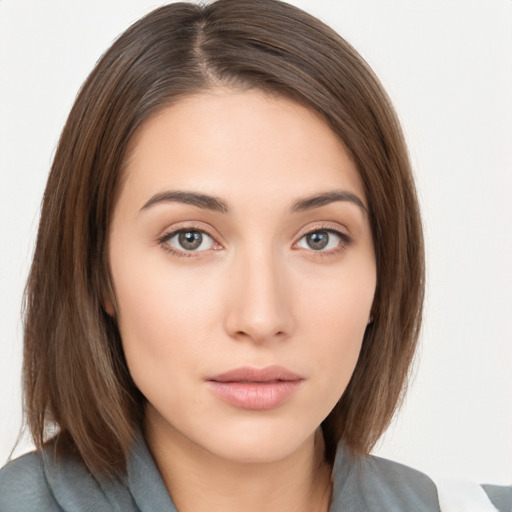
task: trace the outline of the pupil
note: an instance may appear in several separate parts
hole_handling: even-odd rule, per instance
[[[195,250],[201,245],[202,241],[202,234],[196,231],[182,232],[179,235],[179,242],[181,246],[185,249],[190,250]]]
[[[311,249],[318,250],[325,248],[328,243],[329,237],[327,232],[324,231],[312,233],[307,236],[307,243]]]

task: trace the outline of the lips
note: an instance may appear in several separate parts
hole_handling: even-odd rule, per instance
[[[252,410],[267,410],[282,406],[297,390],[305,378],[280,366],[271,366],[261,369],[249,367],[237,368],[212,377],[207,380],[209,387],[217,397],[235,407]]]

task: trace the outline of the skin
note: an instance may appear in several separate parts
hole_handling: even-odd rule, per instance
[[[148,401],[144,428],[147,441],[168,489],[180,512],[229,510],[303,511],[328,510],[331,489],[330,470],[324,459],[324,448],[319,426],[343,393],[355,367],[372,305],[376,282],[375,258],[364,192],[357,170],[339,139],[315,113],[291,100],[258,92],[217,89],[188,97],[154,116],[142,126],[132,142],[110,232],[109,255],[117,306],[106,302],[106,309],[117,317],[130,374]],[[284,403],[267,410],[248,410],[225,402],[212,392],[207,378],[243,366],[261,368],[277,364],[301,376],[300,385]],[[194,192],[220,198],[230,211],[226,213],[176,201],[157,201],[154,197],[167,191]],[[346,191],[358,198],[364,207],[344,199],[301,211],[291,211],[297,200],[331,191]],[[205,233],[197,250],[184,249],[176,233],[178,229]],[[325,248],[311,247],[310,231],[330,240]]]

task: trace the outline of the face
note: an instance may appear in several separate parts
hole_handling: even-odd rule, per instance
[[[218,457],[245,462],[274,460],[291,454],[309,440],[344,392],[355,366],[372,305],[376,281],[374,251],[363,189],[357,170],[338,138],[317,115],[292,101],[255,91],[216,90],[194,95],[160,112],[143,125],[133,141],[110,231],[109,256],[118,309],[105,305],[117,318],[128,366],[134,381],[148,401],[146,428],[180,445],[189,443]]]

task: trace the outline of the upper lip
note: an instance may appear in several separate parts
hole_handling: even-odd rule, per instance
[[[207,380],[219,382],[260,382],[283,381],[294,381],[303,380],[303,377],[281,366],[274,365],[263,368],[245,367],[236,368],[210,378]]]

